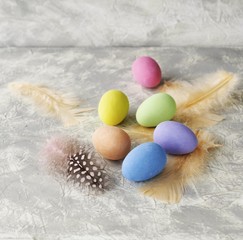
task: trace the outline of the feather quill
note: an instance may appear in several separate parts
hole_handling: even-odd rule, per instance
[[[196,133],[199,142],[198,146],[195,151],[189,154],[181,156],[171,156],[163,172],[157,177],[141,187],[140,191],[147,196],[164,201],[168,203],[175,203],[179,202],[185,189],[187,185],[194,182],[197,177],[201,174],[206,167],[210,159],[209,155],[210,151],[219,146],[219,145],[215,143],[215,140],[212,135],[205,131],[201,130]]]
[[[31,100],[35,103],[37,107],[41,108],[44,112],[59,119],[63,122],[65,126],[78,125],[81,119],[80,117],[82,113],[93,110],[92,108],[86,108],[82,109],[78,108],[80,103],[77,99],[73,98],[69,98],[62,95],[53,91],[46,86],[36,85],[30,83],[22,82],[13,82],[9,84],[9,89],[14,92],[16,92],[22,96],[27,98]]]
[[[238,83],[238,79],[236,75],[229,72],[223,71],[219,71],[215,73],[207,75],[193,83],[182,81],[177,81],[166,83],[164,87],[160,88],[160,90],[169,94],[175,99],[177,106],[176,116],[172,119],[185,123],[192,128],[202,128],[206,127],[211,126],[224,119],[224,117],[215,113],[228,102],[231,95],[233,91]]]

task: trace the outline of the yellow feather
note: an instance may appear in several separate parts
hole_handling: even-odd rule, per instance
[[[157,90],[170,94],[175,99],[177,106],[177,110],[173,120],[183,123],[193,129],[200,129],[214,125],[223,120],[224,116],[217,114],[217,111],[228,102],[233,90],[236,86],[238,82],[237,76],[231,73],[223,71],[218,71],[218,72],[204,76],[204,77],[192,83],[185,81],[178,80],[172,81],[167,81]],[[145,128],[138,125],[135,120],[131,121],[124,127],[137,143],[153,140],[153,128]]]
[[[153,134],[154,128],[149,128],[143,127],[135,123],[130,124],[132,125],[125,126],[121,126],[129,135],[131,139],[135,141],[136,143],[151,142],[153,141]]]
[[[13,82],[8,85],[10,90],[32,100],[34,103],[46,113],[59,119],[63,122],[65,126],[75,125],[79,124],[80,120],[81,113],[86,112],[92,110],[92,108],[80,109],[78,107],[80,103],[77,99],[73,98],[69,98],[59,94],[44,86],[36,85],[24,82]]]
[[[213,85],[211,88],[207,89],[202,89],[198,91],[200,92],[194,93],[195,96],[192,95],[188,102],[185,104],[185,108],[189,108],[196,105],[196,104],[200,103],[206,99],[210,98],[211,97],[215,94],[219,94],[219,91],[221,91],[224,89],[226,94],[228,95],[229,91],[229,83],[235,79],[233,75],[229,73],[222,73],[224,74],[217,84]],[[218,96],[216,97],[221,97],[219,96]],[[221,102],[220,104],[222,104]]]
[[[175,99],[177,106],[177,111],[174,120],[182,122],[193,128],[201,128],[213,125],[222,120],[224,118],[214,113],[221,107],[228,101],[230,96],[235,88],[238,82],[237,76],[231,73],[223,71],[219,71],[216,73],[207,75],[197,81],[193,83],[186,82],[182,81],[177,81],[171,82],[169,86],[173,86],[169,88],[167,84],[159,90],[163,91],[169,94]]]
[[[140,191],[147,196],[164,201],[168,203],[175,203],[179,202],[181,198],[185,188],[188,184],[194,181],[203,171],[206,167],[210,159],[209,156],[209,151],[219,146],[215,142],[214,138],[208,133],[201,130],[197,132],[197,136],[199,143],[197,149],[193,152],[186,155],[170,157],[166,166],[164,170],[160,175],[141,187]]]
[[[216,124],[224,119],[224,117],[216,113],[221,107],[226,105],[232,93],[238,82],[237,76],[231,73],[223,71],[218,71],[217,73],[206,75],[201,79],[192,83],[178,80],[167,82],[158,90],[168,93],[175,99],[177,106],[177,110],[173,120],[183,123],[195,131]],[[214,141],[213,137],[208,133],[201,130],[197,132],[199,144],[196,150],[192,153],[187,155],[170,157],[165,169],[162,174],[157,177],[153,180],[145,184],[140,190],[146,195],[171,203],[175,203],[180,201],[184,190],[187,185],[198,177],[206,166],[209,160],[208,151],[218,146]],[[134,122],[127,130],[136,139],[141,138],[143,142],[153,140],[152,129],[148,128],[139,127]]]

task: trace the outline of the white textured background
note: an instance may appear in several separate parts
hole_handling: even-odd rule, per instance
[[[25,104],[12,96],[7,89],[7,83],[14,81],[26,81],[37,84],[45,84],[54,89],[64,92],[73,92],[89,106],[96,106],[102,94],[110,88],[119,88],[128,95],[131,105],[130,116],[132,116],[141,101],[153,93],[149,90],[145,90],[133,81],[130,68],[136,57],[142,55],[150,55],[159,62],[165,79],[177,78],[191,81],[206,74],[222,69],[239,74],[241,80],[243,75],[243,0],[236,0],[113,0],[0,0],[0,69],[0,239],[45,240],[185,240],[243,240],[243,152],[242,148],[243,142],[243,84],[242,80],[235,94],[236,103],[224,110],[225,120],[218,125],[210,129],[224,145],[213,157],[214,160],[197,184],[190,186],[179,204],[168,205],[140,195],[135,185],[122,179],[120,164],[108,163],[108,169],[113,177],[113,189],[100,196],[88,195],[66,183],[64,179],[56,179],[39,168],[37,159],[37,155],[45,139],[55,134],[65,133],[76,134],[89,140],[96,125],[87,122],[75,128],[64,129],[59,122],[37,113],[35,108]],[[97,124],[97,114],[93,111],[92,116]]]
[[[0,0],[0,46],[184,46],[188,45],[201,46],[231,46],[243,44],[243,0],[147,0],[143,1],[139,0],[32,0]]]
[[[210,129],[224,146],[216,152],[207,171],[195,185],[189,187],[180,203],[168,205],[144,196],[138,192],[137,185],[126,181],[121,174],[121,162],[107,161],[107,169],[112,177],[113,188],[101,196],[87,195],[79,188],[66,183],[64,179],[56,179],[39,168],[37,155],[44,141],[51,136],[62,133],[74,134],[89,141],[94,130],[101,124],[95,110],[87,121],[75,127],[66,129],[56,120],[39,114],[34,107],[14,98],[5,87],[11,81],[25,81],[37,84],[43,84],[62,92],[71,92],[84,100],[84,106],[97,106],[101,95],[109,89],[118,88],[128,95],[131,107],[128,115],[133,117],[137,108],[142,101],[154,92],[150,90],[144,89],[132,79],[130,67],[136,56],[151,55],[163,66],[164,79],[176,78],[193,81],[197,78],[221,68],[243,75],[243,48],[231,49],[215,48],[169,48],[120,48],[86,49],[68,48],[64,49],[54,48],[49,49],[43,48],[0,49],[0,70],[1,76],[0,97],[0,239],[51,240],[195,240],[243,240],[243,166],[242,162],[243,146],[243,81],[235,93],[236,103],[224,109],[225,120]]]

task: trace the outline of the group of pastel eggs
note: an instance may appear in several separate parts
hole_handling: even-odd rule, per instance
[[[101,97],[98,108],[99,117],[105,125],[97,129],[92,136],[92,141],[95,148],[104,158],[111,160],[119,160],[124,159],[122,165],[122,173],[125,178],[131,181],[143,181],[151,179],[162,172],[167,162],[167,158],[166,154],[178,155],[182,155],[190,153],[194,151],[198,144],[197,138],[191,129],[179,122],[170,121],[174,116],[176,112],[176,104],[174,99],[169,95],[165,93],[158,93],[151,96],[141,103],[136,112],[136,119],[139,125],[146,127],[155,127],[153,138],[154,142],[147,142],[139,145],[131,150],[131,140],[128,134],[123,129],[114,126],[121,123],[127,116],[129,109],[129,101],[127,96],[122,92],[118,90],[110,90]],[[162,77],[161,70],[157,62],[149,56],[144,56],[136,59],[132,66],[132,71],[134,79],[144,87],[153,88],[160,84]]]

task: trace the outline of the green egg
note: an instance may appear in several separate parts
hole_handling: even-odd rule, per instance
[[[153,127],[157,126],[160,122],[171,120],[175,114],[176,110],[176,104],[174,99],[169,95],[165,93],[157,93],[146,99],[138,108],[136,114],[136,119],[138,123],[142,126],[147,127]]]

